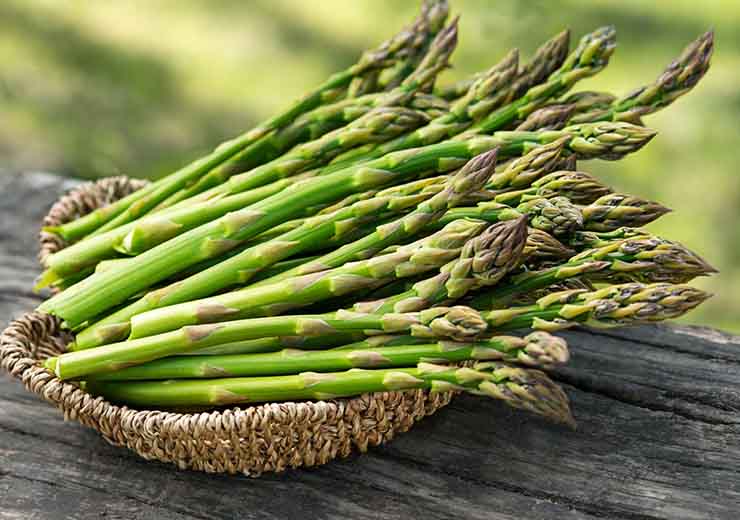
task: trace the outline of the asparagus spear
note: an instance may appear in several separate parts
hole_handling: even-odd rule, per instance
[[[582,79],[592,76],[605,68],[616,46],[616,34],[614,28],[610,26],[601,28],[584,36],[577,47],[565,60],[559,69],[551,74],[546,82],[532,87],[515,100],[493,112],[471,128],[470,132],[477,133],[488,133],[502,128],[518,119],[523,119],[550,99],[566,92],[576,83]],[[459,138],[465,139],[467,134],[460,134]]]
[[[572,236],[568,237],[568,245],[580,251],[587,249],[592,249],[613,243],[613,241],[630,238],[647,237],[652,236],[649,232],[640,228],[620,227],[613,230],[604,232],[596,231],[585,231],[585,230],[574,232]]]
[[[587,206],[580,207],[584,220],[584,229],[604,232],[613,231],[622,227],[638,227],[649,223],[672,211],[658,203],[634,196],[618,193],[613,193],[602,196]]]
[[[530,88],[540,83],[561,66],[568,53],[570,34],[569,30],[564,30],[546,42],[538,48],[532,60],[518,70],[515,83],[503,101],[507,103],[519,97]],[[439,97],[449,100],[457,99],[469,90],[471,85],[480,79],[483,74],[477,73],[472,76],[447,87],[438,88],[434,91]]]
[[[70,379],[114,371],[169,356],[225,343],[276,336],[310,335],[317,336],[341,332],[386,333],[401,333],[430,338],[451,338],[458,341],[468,341],[492,332],[530,328],[552,331],[582,323],[590,326],[609,327],[657,321],[678,317],[697,306],[711,295],[687,285],[627,283],[608,287],[591,292],[576,290],[550,294],[538,300],[536,304],[479,313],[468,307],[437,307],[414,313],[380,315],[341,311],[329,314],[246,319],[214,324],[187,326],[175,331],[76,352],[71,352],[47,359],[43,365],[62,379]]]
[[[628,238],[611,242],[596,248],[584,251],[573,257],[566,263],[536,272],[526,272],[511,277],[508,282],[488,290],[469,304],[475,308],[485,308],[500,307],[506,304],[519,294],[538,290],[572,278],[580,278],[596,281],[624,281],[685,283],[698,276],[703,276],[718,272],[700,257],[679,243],[666,240],[656,236],[641,236],[637,238]]]
[[[538,146],[513,161],[501,172],[493,173],[489,179],[489,186],[493,185],[499,187],[513,186],[522,184],[528,180],[542,175],[550,170],[556,162],[568,140],[567,136],[544,145]],[[311,264],[286,271],[267,281],[275,282],[306,273],[318,268],[330,268],[337,267],[348,261],[356,260],[370,255],[378,249],[368,249],[368,243],[375,248],[380,242],[371,242],[367,239],[363,239],[322,256]],[[428,220],[425,227],[435,226],[438,230],[453,221],[464,217],[453,213],[449,209],[444,215],[440,216],[436,223],[433,219]],[[519,214],[507,208],[502,208],[497,215],[501,219],[517,218]],[[398,226],[396,236],[410,228],[406,226]],[[383,240],[384,246],[392,242],[388,240]],[[445,224],[439,224],[440,220],[444,220]]]
[[[542,198],[565,197],[575,204],[590,204],[605,195],[610,194],[612,190],[587,173],[581,172],[559,170],[548,174],[538,179],[534,180],[528,188],[517,190],[510,189],[506,190],[488,190],[479,194],[484,200],[514,206],[533,199]]]
[[[392,223],[380,227],[377,231],[358,241],[364,250],[380,251],[390,244],[397,243],[400,237],[412,236],[415,232],[442,215],[447,208],[455,205],[469,193],[478,189],[485,184],[495,165],[496,149],[473,159],[447,182],[442,190],[429,198],[424,191],[414,197],[400,197],[397,190],[389,190],[390,195],[359,201],[352,205],[328,215],[319,215],[307,220],[303,225],[276,238],[247,249],[223,262],[174,284],[150,293],[79,333],[77,337],[77,348],[87,348],[124,337],[129,331],[129,320],[137,314],[158,308],[173,305],[208,296],[231,285],[247,283],[254,274],[276,262],[305,250],[334,236],[344,234],[365,217],[384,209],[394,209],[398,211],[418,203],[416,210]],[[318,265],[310,262],[284,272],[302,271],[304,265]],[[289,280],[290,276],[281,275],[281,279]],[[417,183],[413,183],[412,190],[416,187]],[[346,263],[342,260],[337,266]]]
[[[133,258],[121,268],[95,274],[41,304],[38,309],[59,316],[73,328],[153,285],[196,263],[224,253],[273,226],[294,218],[304,208],[337,200],[350,194],[367,190],[376,186],[397,183],[417,172],[450,170],[480,153],[500,147],[499,154],[503,156],[517,156],[530,150],[535,146],[569,136],[568,149],[582,158],[601,157],[615,159],[640,148],[653,137],[654,132],[628,123],[598,123],[573,126],[560,131],[530,132],[498,132],[494,135],[471,138],[466,141],[449,141],[421,148],[391,153],[382,158],[326,175],[298,182],[279,193],[250,206],[188,231]]]
[[[302,373],[306,371],[331,372],[356,368],[370,369],[414,366],[420,362],[449,363],[473,360],[487,361],[494,360],[536,367],[549,367],[566,363],[569,357],[566,341],[539,330],[522,338],[514,336],[498,336],[475,342],[466,343],[441,341],[433,343],[419,344],[415,343],[367,348],[353,348],[310,351],[294,349],[285,349],[279,352],[212,356],[181,356],[162,359],[91,378],[97,381],[116,381],[267,376]]]
[[[381,105],[384,98],[382,93],[373,93],[354,99],[346,99],[319,107],[301,116],[285,128],[277,130],[254,143],[203,176],[191,186],[183,188],[158,204],[151,212],[158,212],[166,208],[180,206],[183,200],[189,204],[198,201],[189,199],[227,180],[231,175],[252,169],[274,160],[296,145],[309,141],[314,141],[329,133],[355,121]],[[431,120],[449,111],[449,104],[432,96],[416,92],[407,103],[409,108],[423,113]]]
[[[486,224],[478,221],[456,221],[434,234],[415,243],[400,247],[394,252],[355,262],[351,262],[334,269],[289,278],[273,283],[267,283],[213,296],[158,308],[132,316],[130,320],[130,338],[149,336],[190,324],[217,322],[250,316],[279,314],[289,309],[335,297],[350,294],[362,289],[378,287],[389,280],[410,276],[436,269],[458,255],[465,242],[483,229]]]
[[[413,31],[418,22],[410,29],[405,29],[375,49],[366,51],[355,64],[342,71],[331,76],[321,85],[303,97],[286,110],[245,133],[216,147],[213,152],[191,163],[170,175],[116,202],[57,228],[53,231],[69,242],[79,239],[106,225],[111,228],[125,222],[120,218],[116,224],[108,224],[131,208],[140,208],[140,212],[155,205],[151,202],[158,199],[164,193],[172,193],[228,159],[249,145],[264,137],[274,130],[285,126],[302,114],[320,105],[326,99],[326,95],[348,85],[353,78],[373,69],[380,67],[390,59],[414,37]],[[426,10],[423,10],[420,18],[426,17]]]
[[[284,349],[317,350],[322,350],[354,344],[358,345],[367,340],[362,333],[340,333],[321,336],[308,337],[302,336],[277,336],[220,344],[189,352],[182,353],[183,356],[217,356],[241,354],[250,354],[268,352],[276,352]],[[424,343],[430,341],[420,338],[413,338],[396,344]],[[408,338],[405,336],[397,336],[401,338]]]
[[[573,118],[573,122],[601,121],[606,120],[639,122],[642,116],[650,114],[662,109],[669,105],[678,98],[691,90],[701,79],[709,68],[713,51],[714,35],[713,30],[705,33],[687,46],[679,57],[670,64],[652,84],[639,87],[625,96],[613,102],[608,108],[595,110],[578,115]]]
[[[522,409],[572,427],[574,423],[565,393],[543,373],[539,371],[513,367],[502,363],[487,363],[476,368],[461,368],[425,363],[421,363],[415,368],[402,368],[371,370],[355,369],[343,372],[325,373],[306,372],[296,375],[268,377],[139,382],[86,382],[85,389],[95,395],[101,395],[112,401],[143,407],[220,406],[246,403],[294,400],[326,400],[352,396],[369,392],[402,391],[414,389],[427,389],[433,392],[461,391],[500,400],[515,408]]]
[[[670,211],[659,203],[620,193],[612,193],[603,196],[587,206],[576,206],[566,197],[560,196],[547,198],[541,197],[527,200],[515,208],[496,202],[483,202],[473,206],[460,206],[450,210],[433,226],[441,226],[452,220],[463,218],[477,219],[492,222],[508,219],[523,213],[529,216],[531,226],[560,237],[568,237],[582,229],[605,232],[617,230],[622,227],[640,226],[651,222]]]
[[[374,69],[365,74],[365,76],[377,74],[377,79],[370,79],[367,83],[375,83],[378,89],[389,91],[400,85],[403,81],[416,67],[423,58],[431,40],[443,27],[448,16],[449,8],[447,1],[435,0],[436,1],[425,2],[422,7],[422,20],[425,27],[425,31],[418,31],[414,40],[396,55],[396,60],[387,67],[382,69]],[[355,83],[365,80],[356,78]],[[360,89],[365,90],[371,87],[365,86]]]
[[[486,188],[490,190],[500,190],[522,188],[530,186],[535,180],[555,170],[570,139],[566,136],[534,148],[521,156],[513,159],[501,170],[492,175]]]
[[[428,338],[449,338],[459,341],[468,341],[478,337],[489,328],[478,312],[466,307],[438,307],[414,313],[379,315],[344,311],[315,315],[296,315],[246,319],[207,324],[186,326],[173,331],[84,350],[70,352],[45,360],[44,365],[63,379],[78,378],[92,374],[107,373],[161,358],[234,342],[278,336],[320,336],[339,333],[401,333]]]
[[[712,295],[687,285],[662,283],[644,284],[635,282],[608,286],[591,292],[576,290],[553,293],[539,299],[534,305],[487,311],[481,314],[492,329],[498,331],[531,328],[550,331],[568,327],[581,323],[593,327],[609,327],[629,325],[657,321],[679,317],[700,304]]]
[[[117,228],[66,248],[48,257],[45,263],[49,269],[38,282],[38,289],[59,278],[68,276],[103,259],[114,257],[117,251],[132,255],[138,254],[183,232],[264,199],[281,191],[298,179],[284,179],[277,182],[222,198],[215,201],[211,200],[160,213]],[[382,107],[368,114],[340,132],[335,139],[330,135],[305,146],[314,149],[315,157],[335,146],[345,146],[355,139],[371,140],[395,135],[420,124],[425,119],[422,113],[398,107]],[[293,168],[300,164],[299,152],[288,155],[276,163],[289,165]]]
[[[568,235],[583,226],[583,218],[580,210],[565,197],[532,199],[519,205],[515,209],[503,204],[492,202],[484,202],[472,207],[460,207],[452,209],[440,220],[440,224],[448,219],[470,218],[483,220],[489,222],[495,222],[523,214],[527,215],[530,226],[557,236]]]
[[[324,169],[325,174],[350,165],[373,159],[395,151],[436,143],[443,139],[457,135],[476,121],[482,119],[493,110],[508,104],[521,95],[521,91],[523,87],[541,82],[544,78],[544,74],[548,74],[562,63],[562,57],[567,51],[569,35],[565,32],[559,34],[540,48],[528,65],[517,71],[518,51],[512,51],[497,65],[477,78],[468,91],[451,109],[450,115],[432,122],[416,131],[381,145],[369,148],[363,147],[335,159],[336,164]]]
[[[462,249],[460,256],[442,267],[438,274],[414,284],[412,288],[402,293],[379,300],[354,304],[355,311],[380,314],[388,312],[406,312],[422,310],[450,299],[458,299],[472,290],[485,286],[493,286],[509,272],[518,266],[521,260],[527,237],[527,219],[521,216],[519,219],[492,225],[478,236],[468,241]]]
[[[518,61],[518,53],[512,50],[504,59],[491,69],[472,87],[468,93],[450,107],[449,113],[442,115],[416,131],[396,138],[383,145],[375,146],[371,143],[357,147],[335,158],[335,163],[321,170],[321,174],[325,175],[359,163],[382,157],[391,152],[439,142],[458,133],[469,126],[477,115],[484,113],[500,97],[497,93],[511,82],[515,74]]]
[[[581,91],[572,93],[563,98],[560,102],[567,105],[573,105],[575,114],[579,114],[591,112],[598,109],[605,109],[610,107],[617,98],[611,93],[599,91]]]
[[[236,193],[266,184],[275,180],[328,163],[335,156],[358,145],[365,145],[375,142],[381,142],[396,137],[399,133],[380,133],[374,140],[351,127],[336,130],[315,141],[306,143],[294,149],[285,155],[253,169],[249,149],[234,157],[233,161],[224,164],[210,172],[194,186],[182,195],[186,197],[200,193],[208,186],[215,186],[198,198],[208,198],[221,194]],[[369,101],[375,107],[402,105],[408,104],[417,91],[434,79],[437,74],[447,66],[449,58],[457,43],[457,24],[456,20],[437,34],[427,54],[416,70],[397,88],[390,92],[371,97]]]

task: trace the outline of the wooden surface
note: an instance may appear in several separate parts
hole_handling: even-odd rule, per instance
[[[566,333],[575,356],[571,367],[557,375],[570,395],[579,427],[576,433],[512,411],[492,401],[463,397],[386,446],[322,467],[255,479],[184,472],[167,465],[143,461],[126,450],[109,446],[91,430],[63,421],[59,413],[30,394],[6,375],[0,376],[0,519],[73,518],[180,519],[242,518],[433,519],[469,518],[474,519],[737,519],[740,514],[740,338],[707,329],[653,326],[597,333],[578,331]],[[37,225],[51,203],[75,183],[42,174],[27,174],[22,177],[0,176],[0,326],[34,307],[40,300],[29,290],[39,270],[35,261]]]

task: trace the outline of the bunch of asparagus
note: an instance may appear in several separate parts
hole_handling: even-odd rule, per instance
[[[59,378],[77,380],[87,391],[131,406],[192,409],[266,401],[339,398],[368,392],[426,389],[432,392],[458,391],[490,397],[563,423],[574,423],[565,393],[544,371],[569,361],[567,344],[552,333],[569,325],[618,326],[678,317],[709,296],[685,283],[716,270],[681,244],[655,236],[641,227],[669,211],[658,203],[615,191],[576,166],[584,159],[617,160],[642,148],[655,134],[641,120],[691,90],[708,70],[713,44],[712,32],[699,37],[655,80],[620,98],[607,92],[571,92],[578,82],[605,69],[615,48],[615,29],[606,26],[584,36],[571,50],[567,30],[546,41],[526,63],[514,49],[489,69],[450,86],[437,86],[437,78],[448,66],[457,42],[457,19],[448,22],[448,6],[445,0],[426,0],[414,22],[270,120],[221,145],[211,153],[127,197],[66,224],[48,229],[63,238],[69,246],[48,258],[38,288],[53,285],[63,289],[39,308],[60,318],[76,337],[68,352],[44,362]]]

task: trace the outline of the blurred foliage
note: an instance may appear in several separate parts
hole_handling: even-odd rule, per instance
[[[352,62],[363,49],[382,40],[415,15],[417,1],[337,0],[176,0],[111,2],[77,2],[58,0],[4,0],[0,5],[0,164],[8,171],[43,169],[67,175],[97,177],[120,173],[144,177],[159,177],[264,118],[339,68]],[[573,29],[574,39],[600,25],[615,24],[620,45],[609,68],[597,77],[582,83],[582,89],[607,89],[619,94],[652,79],[691,40],[711,26],[717,31],[717,49],[711,71],[695,92],[646,122],[661,133],[644,151],[621,162],[582,164],[621,190],[656,199],[677,210],[652,226],[653,231],[680,240],[707,257],[723,273],[697,283],[717,296],[686,320],[740,331],[740,232],[736,226],[740,207],[740,183],[734,170],[739,158],[740,70],[740,10],[734,0],[701,2],[590,1],[451,0],[454,12],[462,13],[460,44],[446,82],[492,65],[510,47],[518,46],[526,57],[544,40],[564,27]]]

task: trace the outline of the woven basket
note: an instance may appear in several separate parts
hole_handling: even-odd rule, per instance
[[[290,468],[324,464],[337,457],[345,457],[356,449],[363,452],[393,438],[396,433],[406,431],[417,421],[449,403],[452,394],[430,394],[422,390],[366,394],[352,399],[312,402],[278,403],[191,414],[131,409],[85,393],[73,383],[61,381],[50,372],[38,366],[39,361],[64,351],[71,338],[56,317],[32,311],[12,323],[0,336],[0,362],[3,368],[22,381],[27,388],[63,411],[66,420],[72,419],[97,430],[111,444],[127,447],[146,459],[174,463],[181,468],[211,472],[242,473],[255,477],[264,472],[280,472]],[[44,225],[56,225],[66,222],[141,188],[145,183],[123,177],[114,177],[83,185],[62,198],[53,206],[44,221]],[[42,232],[40,260],[65,246],[57,236]]]

